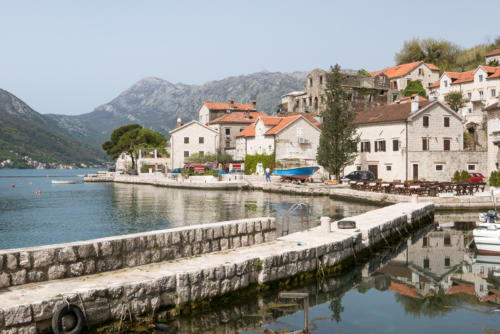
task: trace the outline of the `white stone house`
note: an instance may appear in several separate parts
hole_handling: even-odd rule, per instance
[[[433,83],[439,79],[440,71],[438,67],[432,64],[421,61],[417,62],[409,63],[386,68],[381,70],[370,72],[373,77],[380,74],[384,74],[390,79],[390,90],[401,90],[405,89],[410,81],[420,81],[425,89],[429,93],[428,87]],[[392,99],[394,100],[399,97],[397,95]]]
[[[497,65],[500,65],[500,49],[496,49],[486,54],[485,59],[485,63],[486,65],[490,65],[491,62],[497,62]]]
[[[257,111],[256,106],[256,100],[252,100],[252,104],[247,104],[235,103],[234,99],[230,99],[228,103],[219,102],[205,101],[198,111],[199,118],[199,122],[207,126],[209,123],[217,118],[235,111],[250,111]]]
[[[308,166],[313,166],[317,165],[316,156],[319,143],[320,132],[319,123],[313,123],[301,114],[287,117],[259,117],[255,123],[250,125],[237,135],[236,144],[236,156],[239,160],[243,160],[246,154],[252,155],[257,154],[275,154],[275,161],[285,167]]]
[[[186,124],[178,126],[176,129],[170,131],[171,159],[171,168],[179,168],[183,167],[189,156],[194,153],[204,154],[209,153],[216,153],[218,148],[218,132],[215,130],[195,120],[194,120]]]
[[[217,118],[209,122],[209,126],[218,132],[219,144],[218,142],[219,151],[230,154],[234,158],[236,154],[235,150],[236,142],[236,135],[238,134],[249,125],[255,122],[258,117],[263,117],[267,116],[264,112],[249,111],[241,112],[237,111],[233,111]]]
[[[378,179],[389,181],[422,179],[440,181],[450,181],[455,170],[464,170],[482,172],[486,172],[486,151],[464,151],[463,134],[463,118],[440,101],[429,101],[421,102],[416,99],[410,103],[396,104],[364,110],[357,115],[355,122],[358,127],[357,132],[360,138],[358,149],[358,155],[353,164],[345,168],[344,173],[347,174],[355,170],[371,170]]]
[[[500,169],[500,148],[499,150],[500,142],[500,96],[497,101],[484,109],[487,114],[488,142],[488,167],[487,176],[489,177],[492,171],[496,171]]]

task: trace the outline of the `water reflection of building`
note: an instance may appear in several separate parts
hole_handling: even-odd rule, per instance
[[[475,261],[472,254],[468,252],[465,246],[464,232],[450,229],[432,231],[415,242],[408,241],[408,248],[400,254],[392,261],[380,269],[376,275],[382,275],[390,277],[390,282],[386,288],[403,296],[415,299],[422,299],[435,296],[438,294],[451,296],[460,294],[464,295],[475,296],[479,302],[487,302],[500,304],[500,296],[498,292],[498,283],[493,282],[494,272],[500,272],[500,258],[481,258],[481,262]]]

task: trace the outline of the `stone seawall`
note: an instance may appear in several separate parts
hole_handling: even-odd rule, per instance
[[[348,219],[356,221],[356,229],[338,230],[333,222],[305,231],[274,239],[274,221],[267,218],[260,219],[260,232],[265,243],[202,254],[197,256],[179,258],[174,261],[167,261],[80,277],[55,280],[0,289],[0,329],[4,329],[6,333],[44,333],[50,331],[50,323],[55,307],[67,302],[77,304],[83,311],[90,326],[113,320],[117,320],[138,315],[157,312],[162,308],[170,308],[209,300],[214,297],[224,296],[248,287],[265,284],[299,274],[319,271],[340,264],[368,248],[374,246],[392,235],[397,235],[416,224],[423,222],[431,222],[434,208],[432,204],[402,203],[371,211]],[[238,221],[235,228],[226,230],[230,234],[233,245],[244,244],[244,238],[253,227]],[[215,225],[192,226],[196,230]],[[253,231],[257,232],[259,224],[254,224]],[[189,241],[191,236],[188,231],[186,236]],[[219,233],[226,232],[223,227]]]
[[[276,236],[275,218],[255,218],[184,227],[120,236],[63,244],[0,251],[0,288],[31,283],[71,277],[76,277],[182,258],[258,244],[275,240]]]

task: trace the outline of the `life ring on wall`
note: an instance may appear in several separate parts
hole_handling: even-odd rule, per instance
[[[77,334],[81,333],[84,327],[85,319],[81,309],[77,305],[71,304],[62,304],[56,308],[52,318],[52,329],[55,334]]]

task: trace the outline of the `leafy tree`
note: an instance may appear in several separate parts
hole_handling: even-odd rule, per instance
[[[359,141],[359,137],[356,133],[356,127],[353,122],[356,116],[355,112],[349,108],[348,96],[342,87],[342,76],[338,63],[326,74],[326,88],[325,92],[326,100],[326,108],[323,114],[323,121],[322,132],[320,138],[320,143],[317,153],[317,162],[339,179],[341,171],[348,165],[353,162],[357,154],[357,145]]]
[[[357,75],[361,76],[370,77],[371,77],[371,74],[367,71],[365,69],[361,69],[357,71]]]
[[[492,60],[491,60],[486,64],[489,66],[491,66],[495,67],[500,65],[499,61],[496,59]]]
[[[441,70],[454,70],[457,58],[460,51],[460,47],[454,43],[444,40],[439,40],[431,38],[423,39],[415,38],[404,42],[402,49],[395,55],[395,59],[398,65],[399,64],[421,61],[434,64],[441,68]]]
[[[423,86],[421,82],[417,80],[413,81],[410,81],[407,86],[404,90],[402,90],[403,95],[408,97],[414,94],[418,94],[420,96],[425,98],[427,97],[425,88]]]
[[[463,108],[469,101],[468,99],[464,97],[461,91],[453,91],[445,95],[445,100],[448,104],[452,110],[457,111],[461,108]]]
[[[341,320],[341,314],[344,310],[344,308],[341,303],[341,302],[343,295],[337,297],[335,297],[330,301],[329,308],[332,312],[332,316],[331,319],[336,321],[338,324]]]
[[[135,168],[135,161],[137,157],[138,149],[142,147],[151,148],[163,148],[165,144],[166,140],[161,134],[148,129],[143,129],[139,124],[132,124],[130,125],[123,126],[113,131],[111,135],[110,140],[105,142],[102,147],[112,159],[116,159],[123,152],[125,152],[131,156],[132,162],[132,168]]]

